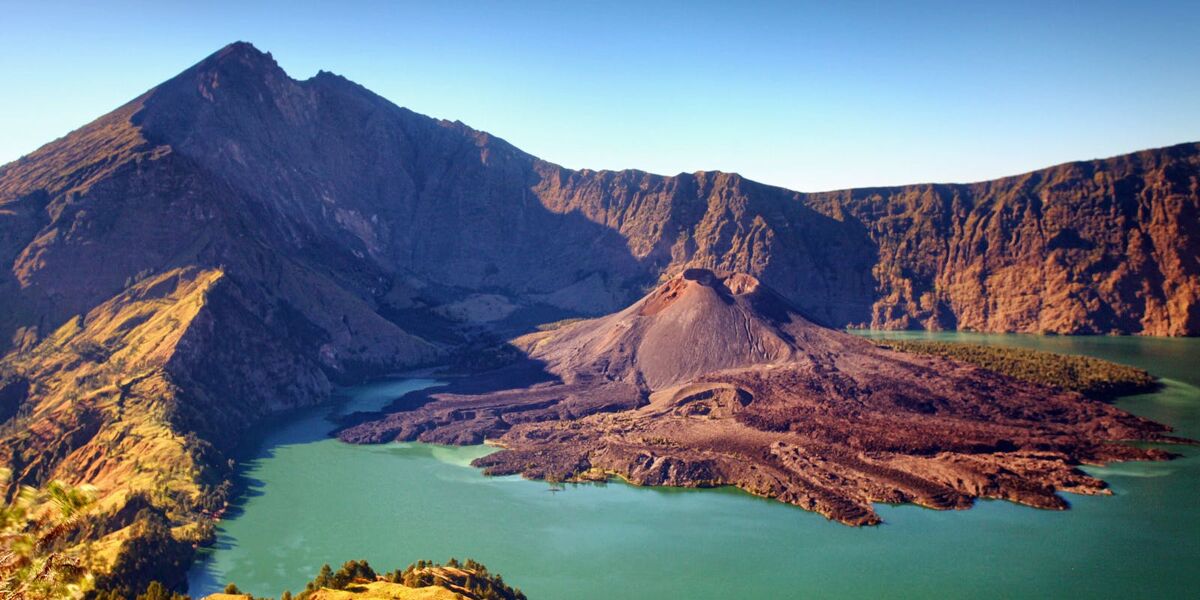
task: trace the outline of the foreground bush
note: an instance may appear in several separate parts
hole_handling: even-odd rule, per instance
[[[27,600],[78,598],[90,589],[93,579],[88,569],[86,552],[65,550],[66,540],[95,500],[90,487],[74,487],[54,480],[39,490],[25,485],[18,489],[13,500],[0,508],[0,597]],[[0,468],[0,487],[8,487],[12,471]]]

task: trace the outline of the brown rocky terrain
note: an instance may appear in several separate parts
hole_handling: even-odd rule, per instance
[[[101,484],[102,505],[114,516],[103,536],[114,557],[135,544],[128,506],[150,506],[204,540],[204,523],[226,498],[230,454],[243,433],[263,414],[326,400],[331,385],[447,359],[483,332],[525,332],[536,322],[611,312],[691,267],[738,271],[760,278],[815,322],[830,325],[1193,335],[1200,331],[1198,224],[1200,145],[1187,144],[972,185],[931,185],[805,195],[714,171],[664,177],[636,171],[573,171],[538,159],[485,132],[412,113],[331,72],[293,80],[270,57],[246,43],[232,44],[114,111],[0,169],[0,454],[14,470],[13,484],[41,484],[53,478]],[[581,414],[643,405],[646,381],[616,380],[604,395],[582,380],[573,404],[547,401],[546,406]],[[711,365],[701,356],[675,375],[694,374]],[[654,384],[674,372],[644,363]],[[462,440],[483,435],[475,425],[462,426]]]
[[[721,275],[705,269],[688,269],[622,312],[519,338],[514,343],[554,378],[521,388],[475,393],[434,392],[427,403],[343,430],[339,437],[352,443],[404,440],[462,444],[490,440],[504,448],[475,462],[492,474],[516,473],[554,480],[584,480],[615,475],[637,484],[699,487],[730,485],[796,505],[851,525],[878,523],[873,502],[909,502],[940,509],[968,507],[978,497],[1001,498],[1041,508],[1062,509],[1068,505],[1056,492],[1105,493],[1105,484],[1077,470],[1078,464],[1167,457],[1162,451],[1115,443],[1128,440],[1169,441],[1168,429],[1100,402],[940,357],[892,352],[863,339],[813,324],[779,295],[746,274]]]
[[[808,195],[804,203],[824,214],[862,224],[867,230],[878,258],[871,271],[876,282],[870,315],[863,323],[875,328],[900,329],[910,328],[1042,333],[1124,333],[1172,336],[1196,335],[1200,320],[1198,286],[1200,271],[1200,175],[1200,144],[1187,144],[1099,160],[1071,163],[1013,177],[966,185],[928,185],[856,190]]]

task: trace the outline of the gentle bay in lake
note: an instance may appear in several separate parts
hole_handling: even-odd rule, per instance
[[[553,493],[547,484],[513,477],[486,478],[468,462],[492,450],[482,446],[456,448],[417,444],[353,446],[328,438],[329,414],[378,409],[407,391],[436,383],[423,378],[374,383],[348,390],[343,404],[308,411],[271,425],[242,471],[249,487],[230,517],[218,524],[218,543],[203,554],[190,574],[190,593],[195,597],[221,590],[229,580],[256,596],[277,597],[284,589],[299,592],[324,564],[367,558],[378,570],[392,570],[420,559],[475,558],[535,599],[613,598],[960,597],[1187,597],[1200,587],[1200,449],[1174,446],[1185,458],[1162,463],[1124,463],[1086,470],[1110,483],[1114,496],[1066,496],[1073,506],[1066,512],[1043,511],[1000,501],[982,501],[968,511],[935,511],[912,506],[879,506],[884,525],[856,530],[794,507],[731,490],[681,490],[623,485],[571,485]],[[913,332],[859,332],[865,335],[1001,344],[1092,356],[1145,368],[1165,382],[1161,392],[1119,399],[1118,405],[1134,413],[1172,425],[1179,435],[1200,439],[1200,340],[1126,337],[1075,337]]]

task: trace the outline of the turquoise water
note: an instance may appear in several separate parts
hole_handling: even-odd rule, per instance
[[[192,569],[190,593],[197,596],[216,591],[229,581],[256,595],[277,597],[283,589],[300,590],[323,564],[365,558],[380,569],[404,566],[418,559],[476,558],[537,599],[622,598],[1023,597],[1194,597],[1200,587],[1200,451],[1184,447],[1185,458],[1167,463],[1127,463],[1088,471],[1109,481],[1116,495],[1109,497],[1067,496],[1074,508],[1065,512],[1040,511],[999,501],[983,501],[969,511],[940,512],[909,506],[879,506],[885,525],[854,530],[816,515],[732,490],[682,490],[609,485],[576,485],[552,494],[546,484],[512,477],[486,478],[467,463],[489,450],[481,447],[452,448],[418,444],[351,446],[324,437],[332,426],[324,408],[271,426],[244,472],[251,488],[236,512],[220,524],[218,544]],[[1175,425],[1181,435],[1200,436],[1200,340],[1141,338],[1082,338],[957,334],[903,334],[1081,353],[1144,367],[1167,381],[1164,391],[1120,400],[1125,409]],[[377,383],[350,390],[345,412],[379,407],[406,390],[434,383],[427,379]]]

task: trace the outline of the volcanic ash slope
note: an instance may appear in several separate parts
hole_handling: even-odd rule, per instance
[[[1105,403],[1027,383],[947,359],[892,352],[848,334],[816,325],[752,276],[690,268],[620,313],[522,337],[514,341],[548,377],[539,383],[513,387],[519,366],[486,378],[459,382],[420,406],[342,431],[343,440],[362,443],[407,440],[461,444],[493,440],[504,449],[475,462],[492,474],[516,474],[557,480],[602,478],[617,475],[639,485],[703,486],[734,485],[753,493],[787,502],[851,525],[878,523],[872,502],[913,503],[938,509],[967,508],[976,497],[1002,498],[1041,508],[1064,509],[1068,505],[1056,492],[1105,493],[1105,483],[1077,470],[1078,464],[1168,457],[1163,451],[1110,443],[1122,440],[1171,440],[1164,426],[1133,416]]]

